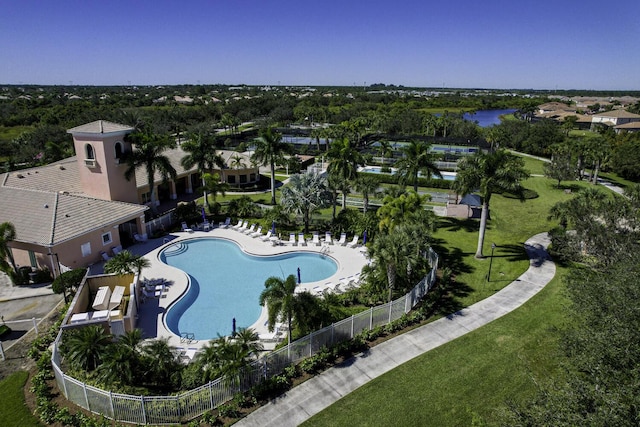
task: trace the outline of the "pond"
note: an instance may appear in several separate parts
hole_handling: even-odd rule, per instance
[[[464,119],[474,122],[477,121],[480,127],[487,127],[501,123],[500,116],[505,115],[513,114],[517,109],[502,109],[500,110],[478,110],[474,113],[465,113],[463,116]]]

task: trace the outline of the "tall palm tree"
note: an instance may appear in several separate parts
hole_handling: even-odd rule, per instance
[[[234,169],[238,169],[243,168],[247,165],[244,164],[244,159],[238,152],[231,157],[231,162],[230,166]]]
[[[406,234],[394,232],[384,234],[380,234],[375,240],[372,253],[376,264],[386,271],[388,291],[388,302],[392,302],[393,290],[396,289],[396,285],[398,274],[401,269],[407,270],[407,266],[415,261],[415,255],[411,247],[411,243]]]
[[[435,164],[435,158],[430,152],[430,144],[413,140],[408,145],[404,146],[401,150],[405,156],[396,163],[400,180],[404,184],[411,183],[416,193],[418,186],[418,177],[420,173],[427,177],[436,176],[442,179],[442,175]]]
[[[189,169],[196,165],[201,176],[203,189],[204,202],[207,209],[209,208],[208,199],[204,176],[206,172],[210,171],[216,166],[223,170],[225,166],[224,160],[215,150],[216,141],[211,134],[200,131],[200,132],[188,135],[188,140],[182,144],[182,148],[187,154],[181,160],[181,164],[185,169]]]
[[[14,225],[10,222],[5,222],[0,224],[0,271],[2,271],[9,275],[12,279],[17,271],[17,270],[11,249],[8,244],[16,238],[16,231]]]
[[[529,176],[522,159],[512,155],[503,149],[487,154],[480,152],[472,156],[466,157],[459,162],[457,175],[453,187],[457,194],[464,195],[478,190],[482,199],[482,208],[477,249],[475,258],[483,258],[483,247],[490,202],[493,193],[503,191],[518,195],[523,201],[523,188],[520,182]]]
[[[268,315],[268,323],[269,331],[273,331],[277,322],[278,318],[282,317],[286,319],[288,327],[288,343],[291,343],[292,323],[292,319],[294,311],[295,297],[295,290],[297,282],[295,275],[289,275],[285,280],[275,276],[268,278],[265,283],[265,288],[260,295],[259,300],[261,306],[267,305]]]
[[[357,177],[358,166],[365,165],[364,158],[356,148],[352,146],[347,138],[342,138],[334,141],[331,145],[328,155],[330,163],[327,169],[327,173],[338,180],[342,184],[338,187],[342,187],[347,183],[353,180]],[[347,193],[343,192],[343,206],[344,208]]]
[[[269,165],[270,169],[271,187],[271,204],[276,205],[275,172],[275,166],[277,162],[282,161],[284,154],[290,152],[290,145],[282,142],[282,135],[274,130],[270,127],[269,127],[260,131],[259,137],[256,141],[256,149],[253,156],[261,165]]]
[[[129,180],[134,177],[136,169],[141,168],[145,168],[150,194],[151,210],[156,213],[155,174],[159,172],[163,180],[176,179],[177,174],[168,157],[163,154],[166,150],[174,146],[174,142],[166,135],[154,134],[148,126],[141,132],[135,132],[129,135],[129,136],[135,148],[132,152],[127,152],[124,158],[127,168],[125,171],[125,178]]]
[[[379,183],[376,179],[370,176],[360,175],[355,181],[355,189],[362,194],[363,200],[363,212],[366,214],[368,210],[370,196],[377,196]]]
[[[148,342],[142,349],[144,357],[145,373],[145,378],[153,385],[163,387],[167,387],[175,377],[175,374],[179,372],[179,362],[177,354],[174,347],[170,346],[167,338],[159,338]]]
[[[90,325],[70,332],[66,337],[64,341],[64,355],[73,368],[88,371],[93,371],[99,366],[106,354],[108,346],[112,343],[112,336],[105,332],[104,328],[98,325]]]

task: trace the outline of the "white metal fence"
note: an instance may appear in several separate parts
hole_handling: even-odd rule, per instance
[[[431,270],[410,292],[392,302],[372,308],[312,333],[255,361],[242,371],[234,386],[219,378],[195,389],[173,396],[134,396],[106,391],[83,383],[65,374],[61,368],[61,357],[59,351],[62,329],[58,335],[53,345],[52,364],[58,386],[66,398],[82,408],[120,422],[139,424],[175,424],[193,419],[232,399],[236,393],[246,391],[268,378],[280,374],[288,366],[317,353],[322,349],[353,338],[364,331],[388,324],[409,312],[428,292],[435,283],[439,257],[431,248],[428,254]]]

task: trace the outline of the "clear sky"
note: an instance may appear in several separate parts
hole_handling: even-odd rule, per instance
[[[593,0],[532,0],[526,1],[498,0],[192,0],[0,0],[0,84],[145,85],[149,84],[360,85],[380,83],[425,87],[640,90],[640,0],[597,1]]]

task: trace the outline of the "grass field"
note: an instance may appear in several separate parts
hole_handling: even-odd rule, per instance
[[[418,425],[435,426],[495,425],[508,400],[524,402],[536,392],[535,382],[558,374],[557,330],[570,320],[563,317],[564,295],[562,277],[567,272],[559,267],[556,276],[547,287],[518,310],[484,327],[423,355],[372,381],[309,420],[306,426],[386,425],[409,426]],[[491,201],[492,210],[485,245],[485,255],[490,255],[491,242],[496,243],[490,283],[485,282],[490,260],[476,260],[474,256],[477,239],[477,221],[442,219],[440,228],[435,235],[437,249],[442,255],[444,265],[449,265],[456,271],[457,291],[453,309],[469,305],[507,285],[529,266],[522,245],[525,240],[533,235],[550,229],[555,224],[547,219],[549,208],[558,201],[568,199],[571,195],[555,188],[552,181],[544,178],[530,178],[523,184],[529,189],[536,191],[540,197],[523,202],[497,195]],[[573,194],[588,184],[575,182]]]
[[[0,400],[0,425],[4,427],[19,427],[42,426],[42,425],[26,406],[24,398],[23,388],[28,378],[28,373],[24,371],[18,371],[6,378],[0,382],[0,396],[3,396]]]

